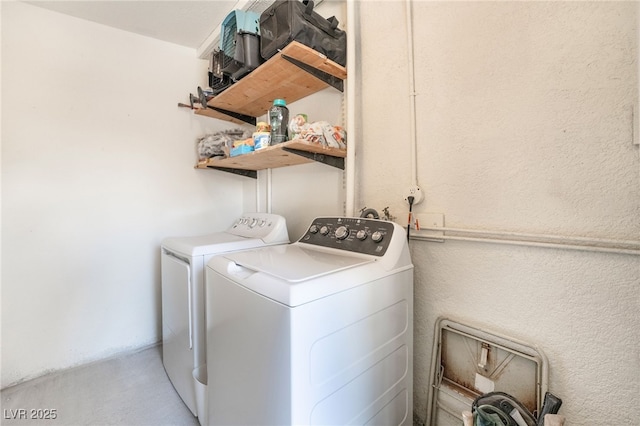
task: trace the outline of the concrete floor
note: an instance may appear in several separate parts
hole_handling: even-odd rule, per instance
[[[134,353],[45,376],[0,391],[1,411],[0,424],[4,426],[17,425],[83,426],[88,425],[158,426],[163,425],[198,426],[198,421],[184,404],[172,386],[164,370],[161,359],[162,346],[155,346]],[[47,415],[47,410],[55,410],[55,419],[33,419],[32,416]]]

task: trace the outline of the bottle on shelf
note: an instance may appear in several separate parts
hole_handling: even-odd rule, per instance
[[[286,105],[286,101],[283,99],[275,99],[272,106],[269,110],[269,123],[271,127],[270,144],[272,145],[288,141],[288,133],[289,111]]]

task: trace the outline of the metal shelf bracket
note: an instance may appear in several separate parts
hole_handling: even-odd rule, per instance
[[[223,114],[230,116],[237,119],[254,126],[256,125],[256,118],[254,117],[230,111],[220,108],[214,107],[207,105],[207,108],[212,109]]]
[[[312,160],[318,162],[343,170],[344,170],[345,166],[344,158],[300,150],[286,147],[283,147],[282,149],[293,154],[301,156]]]
[[[227,172],[250,178],[257,179],[257,171],[253,170],[249,170],[239,169],[220,167],[212,166],[208,165],[207,167],[211,169]]]
[[[319,79],[340,91],[340,92],[344,92],[344,84],[343,80],[330,74],[320,70],[303,62],[293,58],[284,54],[281,54],[281,57],[308,73]]]

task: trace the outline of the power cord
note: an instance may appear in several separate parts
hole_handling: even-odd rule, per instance
[[[408,224],[407,227],[407,241],[409,241],[410,236],[410,232],[412,221],[412,208],[415,198],[414,196],[409,196],[408,195],[407,200],[409,204]]]

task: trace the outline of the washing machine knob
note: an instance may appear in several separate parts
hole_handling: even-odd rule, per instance
[[[364,230],[359,230],[356,235],[356,238],[359,240],[364,241],[367,237],[367,232]]]
[[[342,240],[346,239],[349,234],[349,230],[345,226],[341,226],[337,228],[335,232],[335,235],[337,239]]]
[[[377,231],[372,234],[372,240],[377,243],[381,242],[383,239],[383,235],[381,232]]]
[[[249,228],[251,228],[255,227],[258,222],[258,219],[254,218],[255,219],[252,219],[249,225]]]
[[[327,236],[329,232],[329,228],[326,226],[322,226],[320,230],[320,232],[321,234]]]
[[[317,225],[314,224],[309,228],[309,232],[313,234],[316,234],[318,231],[319,230]]]

